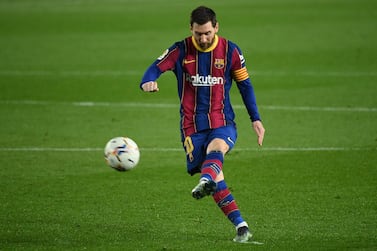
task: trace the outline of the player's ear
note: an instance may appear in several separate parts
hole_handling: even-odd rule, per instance
[[[217,33],[219,29],[219,23],[217,22],[214,28],[215,29],[215,33]]]

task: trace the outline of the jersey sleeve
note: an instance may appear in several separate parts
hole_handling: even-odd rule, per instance
[[[249,115],[252,122],[259,120],[261,120],[256,102],[256,99],[254,91],[246,66],[245,60],[240,49],[236,46],[232,53],[232,67],[231,69],[233,78],[236,82],[244,103]]]
[[[159,78],[161,74],[169,70],[174,70],[176,62],[177,62],[179,56],[179,52],[178,43],[176,43],[168,49],[164,51],[162,55],[157,58],[148,68],[145,72],[142,79],[140,83],[140,88],[145,83],[151,81],[155,81]]]

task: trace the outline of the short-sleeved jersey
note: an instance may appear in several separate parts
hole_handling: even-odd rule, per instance
[[[146,71],[141,82],[140,86],[144,83],[150,81],[156,81],[159,76],[164,72],[170,70],[174,72],[177,80],[179,97],[181,104],[180,108],[182,137],[184,138],[198,132],[209,129],[217,128],[231,124],[235,124],[234,120],[235,116],[233,109],[230,102],[230,89],[232,85],[232,80],[236,81],[246,107],[252,121],[260,120],[253,89],[245,64],[245,60],[240,49],[237,45],[226,39],[216,35],[214,39],[214,42],[210,48],[203,50],[199,47],[193,37],[188,37],[182,41],[177,42],[164,52]]]

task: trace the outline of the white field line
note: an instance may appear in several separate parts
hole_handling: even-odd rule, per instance
[[[17,77],[21,76],[36,77],[49,76],[72,77],[93,77],[108,76],[112,77],[127,76],[134,76],[138,75],[142,76],[143,72],[135,70],[94,70],[90,71],[66,70],[0,70],[0,76],[13,76]],[[377,72],[373,71],[295,71],[251,71],[250,74],[260,76],[275,76],[279,77],[290,76],[294,76],[327,77],[350,77],[377,76]]]
[[[262,104],[261,109],[270,110],[277,110],[298,111],[315,111],[334,112],[377,112],[377,108],[375,107],[321,107],[301,106],[263,106]]]
[[[150,108],[160,109],[165,108],[170,108],[179,109],[179,104],[167,103],[149,103],[127,102],[122,103],[102,102],[93,102],[89,101],[83,102],[54,102],[46,101],[24,100],[7,100],[9,101],[0,100],[0,104],[5,105],[40,105],[44,106],[59,105],[63,105],[83,107],[109,107]],[[258,108],[266,110],[274,110],[297,111],[308,111],[331,112],[377,112],[377,107],[323,107],[301,106],[280,106],[264,105],[260,105]],[[244,105],[233,105],[233,109],[245,109]]]
[[[231,151],[243,152],[242,151],[248,152],[253,151],[280,152],[333,152],[356,151],[376,151],[377,147],[373,148],[374,147],[257,147],[253,148],[235,148]],[[67,147],[0,147],[0,152],[102,152],[105,148],[93,147],[84,147],[80,148],[74,147],[71,148]],[[140,148],[140,152],[183,152],[183,148],[155,148]]]
[[[114,77],[125,76],[140,75],[144,73],[136,71],[124,71],[108,70],[86,71],[82,71],[68,70],[64,71],[34,70],[0,70],[0,76],[9,76],[20,77],[24,76],[31,77],[41,77],[45,76],[47,77],[51,76],[68,77],[96,77],[107,76]]]

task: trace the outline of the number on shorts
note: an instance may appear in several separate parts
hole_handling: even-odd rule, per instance
[[[185,138],[184,145],[185,149],[190,161],[191,163],[194,159],[193,154],[192,154],[194,150],[194,146],[192,142],[192,140],[190,136],[188,136]]]

